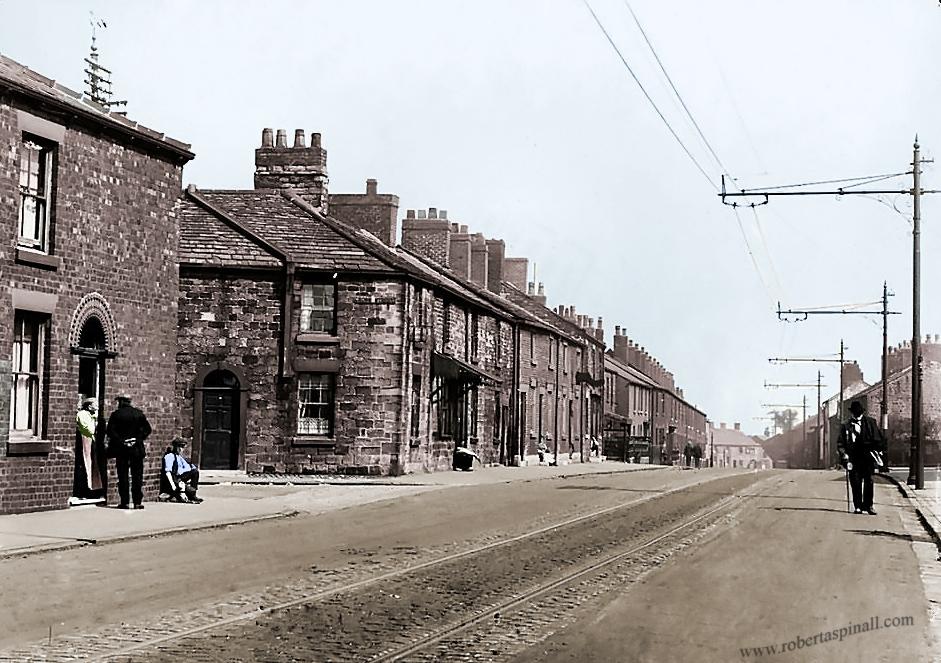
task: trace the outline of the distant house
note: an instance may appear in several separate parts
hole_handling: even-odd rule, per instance
[[[180,191],[183,165],[194,157],[188,146],[140,125],[7,58],[0,56],[0,141],[4,145],[0,168],[0,213],[3,217],[0,255],[0,378],[5,386],[0,393],[0,443],[0,513],[67,507],[79,474],[75,417],[82,397],[98,396],[102,420],[111,411],[114,394],[125,390],[146,413],[155,431],[149,444],[147,493],[156,488],[158,452],[175,433],[174,366],[176,339],[177,248],[178,228],[173,208]],[[117,495],[113,473],[110,482],[112,499]]]
[[[718,428],[713,427],[710,432],[711,440],[710,449],[704,450],[712,461],[715,467],[739,467],[751,469],[771,469],[773,465],[772,460],[765,453],[761,444],[752,437],[741,431],[740,423],[734,423],[732,428],[728,428],[726,423],[720,423]]]

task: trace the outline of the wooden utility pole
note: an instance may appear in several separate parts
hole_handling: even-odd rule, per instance
[[[922,402],[921,394],[922,388],[922,362],[920,342],[920,200],[922,191],[920,185],[920,149],[916,135],[913,152],[913,187],[912,191],[913,203],[913,323],[911,355],[912,364],[911,381],[911,439],[909,476],[906,483],[917,489],[924,488],[924,474],[923,470],[921,410]]]

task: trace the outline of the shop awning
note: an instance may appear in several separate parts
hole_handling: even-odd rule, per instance
[[[432,352],[432,372],[433,376],[475,385],[483,383],[499,383],[503,381],[483,371],[474,366],[454,357],[436,352]]]

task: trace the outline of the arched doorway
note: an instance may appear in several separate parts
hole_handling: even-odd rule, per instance
[[[241,387],[238,377],[231,371],[224,369],[217,369],[207,374],[199,390],[201,394],[199,430],[200,435],[199,462],[203,469],[237,469],[239,462],[242,408]]]
[[[107,464],[104,440],[104,406],[103,399],[106,381],[106,360],[115,355],[107,349],[107,337],[101,320],[96,315],[87,315],[78,331],[77,343],[70,350],[78,359],[78,394],[79,408],[87,398],[95,398],[98,402],[98,412],[93,424],[85,424],[85,430],[93,435],[83,435],[81,425],[76,433],[73,487],[71,505],[104,500],[107,492]]]

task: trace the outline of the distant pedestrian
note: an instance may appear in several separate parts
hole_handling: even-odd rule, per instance
[[[693,446],[692,453],[696,469],[700,469],[701,465],[702,454],[703,450],[698,444]]]
[[[131,405],[131,398],[125,394],[120,394],[116,399],[118,407],[109,417],[106,431],[109,442],[109,448],[116,461],[119,484],[120,503],[117,508],[128,509],[132,497],[135,509],[143,509],[143,470],[145,453],[145,440],[153,431],[143,412]]]
[[[538,459],[539,463],[544,463],[546,460],[546,455],[548,451],[548,447],[544,439],[540,439],[537,445],[537,451]]]
[[[597,437],[591,435],[591,445],[590,447],[592,456],[599,457],[600,455],[600,446]]]
[[[691,443],[687,442],[684,448],[684,452],[685,466],[687,467],[691,467],[691,461],[693,453]]]
[[[842,463],[848,471],[855,514],[866,512],[871,515],[876,515],[873,505],[873,489],[872,474],[875,469],[883,465],[882,454],[885,448],[885,438],[875,419],[864,415],[865,409],[859,400],[854,400],[850,406],[851,418],[842,425],[837,445],[841,455]]]
[[[102,501],[105,494],[106,478],[106,464],[98,433],[98,403],[96,398],[88,397],[83,400],[76,416],[77,438],[73,495],[69,501],[70,506]]]

